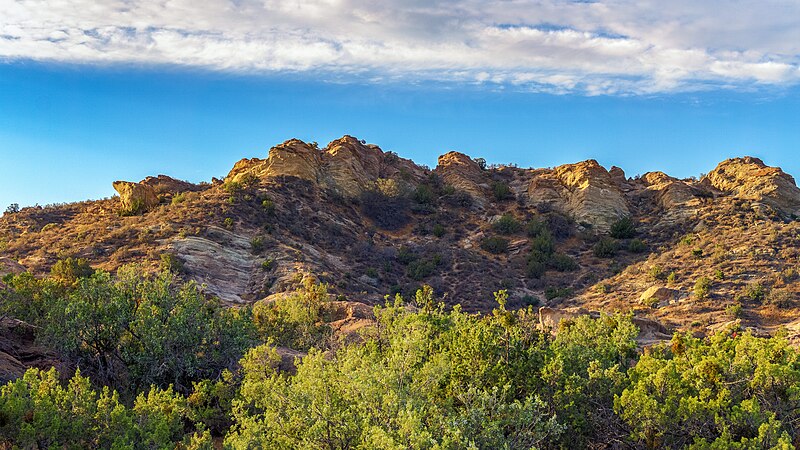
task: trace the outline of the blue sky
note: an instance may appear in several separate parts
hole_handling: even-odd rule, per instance
[[[117,179],[135,180],[162,173],[196,182],[224,175],[238,158],[266,155],[269,147],[292,137],[324,143],[348,133],[433,167],[439,154],[454,149],[495,162],[541,167],[595,158],[606,166],[619,165],[630,175],[658,169],[682,178],[708,171],[723,158],[750,154],[800,176],[796,155],[800,134],[800,3],[787,1],[694,2],[678,0],[668,8],[656,1],[413,1],[368,2],[359,0],[209,1],[200,4],[186,0],[109,0],[99,3],[86,0],[0,0],[0,166],[0,208],[15,201],[25,206],[112,196],[111,182]]]

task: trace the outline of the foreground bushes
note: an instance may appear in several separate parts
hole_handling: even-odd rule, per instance
[[[126,371],[108,373],[138,379],[139,386],[152,376],[157,385],[141,387],[136,395],[119,395],[109,387],[96,388],[79,372],[68,382],[59,382],[56,372],[32,370],[0,389],[0,446],[67,448],[208,448],[212,435],[224,440],[226,448],[465,449],[595,448],[612,445],[639,448],[790,448],[797,443],[800,405],[800,355],[781,335],[767,340],[729,330],[704,340],[677,334],[671,342],[639,352],[635,339],[638,331],[627,315],[582,317],[562,322],[555,337],[537,330],[534,310],[507,311],[505,291],[496,293],[498,307],[489,315],[470,314],[438,304],[429,287],[418,292],[411,306],[399,298],[376,310],[376,324],[364,330],[363,342],[330,345],[330,331],[324,324],[325,287],[308,283],[296,296],[258,307],[253,321],[241,312],[226,312],[199,300],[189,284],[176,290],[162,278],[148,281],[96,274],[80,280],[77,288],[43,284],[29,291],[19,278],[12,293],[69,299],[71,309],[93,299],[119,303],[125,292],[139,292],[132,298],[152,312],[129,315],[127,308],[107,309],[95,302],[96,316],[85,311],[75,315],[86,330],[113,317],[140,317],[121,329],[112,321],[101,341],[84,329],[79,348],[95,383],[107,384],[91,361],[104,354],[124,358]],[[255,321],[263,342],[248,349],[232,373],[220,368],[240,345],[218,347],[220,338]],[[285,372],[277,343],[310,349],[297,363],[296,373]],[[129,347],[127,340],[139,339],[174,349],[177,341],[185,354],[162,355],[155,344]],[[168,372],[181,384],[134,368],[153,368],[155,364],[173,364]],[[156,311],[163,305],[181,322],[175,323]],[[69,336],[49,334],[63,340],[62,348],[73,346]],[[156,332],[181,333],[186,336],[155,337]],[[175,367],[195,367],[193,372],[177,372]],[[31,317],[41,312],[31,301]],[[198,308],[200,317],[182,310]],[[77,333],[78,325],[62,325]],[[187,381],[195,375],[208,379]]]

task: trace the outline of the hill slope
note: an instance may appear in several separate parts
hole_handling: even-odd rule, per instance
[[[225,179],[196,185],[161,176],[135,182],[115,182],[120,197],[62,205],[27,208],[0,218],[0,272],[28,270],[41,275],[66,256],[85,258],[95,267],[111,271],[132,262],[154,269],[165,264],[204,284],[206,292],[232,304],[253,302],[296,289],[308,275],[330,284],[330,291],[348,300],[371,304],[383,302],[384,294],[411,294],[422,284],[429,284],[449,303],[460,303],[467,311],[488,311],[494,303],[492,292],[507,288],[512,305],[580,306],[606,310],[637,310],[638,315],[654,317],[672,326],[699,331],[736,318],[751,326],[768,330],[783,324],[794,329],[797,315],[800,192],[791,176],[750,157],[727,160],[701,179],[678,180],[658,171],[628,179],[619,167],[607,170],[592,160],[552,168],[526,169],[510,166],[490,167],[455,151],[442,156],[433,171],[347,135],[322,149],[295,139],[274,146],[266,157],[238,161]]]

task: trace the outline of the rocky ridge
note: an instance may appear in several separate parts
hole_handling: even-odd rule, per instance
[[[509,166],[486,167],[463,153],[450,152],[441,156],[433,171],[347,135],[321,148],[294,138],[270,149],[266,157],[238,161],[222,181],[197,185],[161,175],[136,182],[114,182],[120,198],[27,209],[0,219],[0,243],[7,266],[42,274],[64,256],[86,257],[95,267],[113,271],[123,264],[135,262],[156,269],[166,254],[180,262],[181,276],[204,283],[207,292],[231,304],[255,302],[293,289],[308,275],[330,284],[334,295],[365,304],[379,304],[387,293],[409,294],[422,283],[430,284],[449,303],[461,303],[467,311],[486,311],[492,307],[492,291],[509,289],[512,305],[523,306],[537,302],[555,308],[584,307],[606,311],[636,309],[638,315],[652,317],[679,328],[693,327],[699,316],[704,326],[734,301],[738,291],[757,280],[795,299],[798,290],[793,277],[779,283],[769,278],[769,271],[789,271],[796,253],[797,223],[792,220],[800,205],[800,192],[790,175],[750,157],[727,160],[700,180],[680,180],[658,171],[630,178],[619,168],[606,169],[593,160],[551,168],[527,169]],[[533,240],[519,224],[501,232],[497,222],[506,215],[518,223],[545,222],[555,237],[555,250],[576,265],[564,272],[550,267],[542,277],[532,277],[527,268]],[[787,323],[796,305],[790,301],[784,308],[746,303],[744,322],[766,327]],[[595,246],[621,218],[634,221],[640,250],[632,251],[634,238],[618,238],[614,257],[597,257]],[[726,271],[711,304],[693,299],[693,284],[700,275],[714,277],[714,270]],[[748,232],[774,237],[769,242],[742,250],[753,238]],[[506,250],[494,253],[486,242],[507,240]],[[386,228],[378,217],[383,213],[398,221]],[[668,283],[668,269],[673,269],[679,277]],[[665,273],[651,276],[657,264]],[[683,243],[691,234],[694,244]]]

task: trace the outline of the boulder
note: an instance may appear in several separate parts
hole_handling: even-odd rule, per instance
[[[672,289],[667,288],[662,286],[652,286],[642,293],[640,297],[640,302],[645,302],[651,299],[657,299],[660,306],[665,305],[674,300],[677,299],[678,292]]]
[[[702,181],[709,184],[715,189],[728,193],[738,199],[755,201],[768,205],[784,216],[800,215],[800,190],[796,185],[794,178],[777,167],[771,167],[764,164],[760,159],[752,157],[744,157],[725,160],[705,176]]]
[[[137,214],[147,212],[159,204],[159,200],[156,192],[154,188],[147,184],[123,181],[115,181],[112,185],[114,189],[118,192],[122,205],[123,211],[133,214]]]

